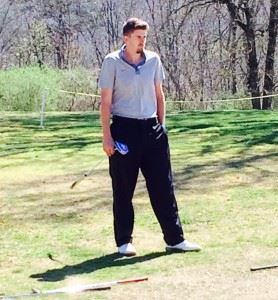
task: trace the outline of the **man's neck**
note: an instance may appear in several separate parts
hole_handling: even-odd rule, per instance
[[[125,48],[124,51],[124,58],[129,62],[133,64],[137,64],[142,60],[143,54],[142,52],[139,53],[128,50],[130,49]]]

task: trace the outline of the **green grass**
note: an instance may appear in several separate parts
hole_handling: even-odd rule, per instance
[[[117,256],[113,238],[111,189],[107,160],[98,166],[93,175],[71,190],[70,185],[81,174],[95,165],[104,158],[101,142],[101,131],[98,115],[89,113],[47,113],[45,128],[40,130],[38,114],[1,113],[0,118],[1,144],[0,149],[0,293],[15,294],[30,291],[31,287],[42,289],[56,288],[76,283],[92,283],[141,276],[149,276],[149,282],[114,287],[109,291],[70,296],[55,296],[55,299],[128,299],[169,299],[184,298],[187,293],[191,299],[277,299],[277,270],[270,270],[254,274],[249,272],[250,266],[278,262],[277,206],[278,183],[278,112],[227,111],[223,112],[184,112],[168,117],[167,122],[176,190],[181,219],[188,239],[200,243],[204,249],[199,253],[166,255],[159,226],[150,206],[143,179],[140,176],[134,199],[136,218],[135,222],[134,243],[138,252],[137,257],[121,259]],[[60,262],[48,259],[49,252]]]

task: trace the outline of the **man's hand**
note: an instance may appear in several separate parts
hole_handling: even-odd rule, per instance
[[[103,149],[104,151],[109,157],[113,155],[115,151],[114,145],[114,141],[112,137],[110,135],[108,136],[104,136],[103,139]]]

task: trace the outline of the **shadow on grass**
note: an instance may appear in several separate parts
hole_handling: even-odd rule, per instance
[[[171,129],[180,134],[185,133],[189,133],[204,134],[213,132],[217,133],[217,138],[215,135],[214,139],[218,139],[220,140],[224,137],[229,139],[230,144],[242,144],[246,150],[254,146],[264,144],[277,144],[278,131],[278,123],[274,113],[270,115],[269,113],[248,111],[235,112],[231,111],[232,112],[197,112],[199,113],[186,112],[181,115],[173,115],[168,118],[168,129],[171,134]],[[213,148],[204,149],[204,153],[212,152]],[[226,142],[222,143],[225,147]],[[214,140],[210,141],[213,143]]]
[[[143,262],[157,258],[163,256],[173,254],[166,252],[156,252],[148,254],[141,256],[127,257],[123,257],[117,253],[114,253],[91,259],[75,265],[67,265],[61,268],[48,270],[43,273],[34,274],[30,275],[31,278],[35,278],[39,281],[43,281],[54,282],[64,280],[68,276],[87,273],[91,273],[98,270],[108,268],[125,266]]]
[[[37,117],[28,116],[28,114],[22,115],[8,116],[4,121],[0,121],[1,134],[5,133],[9,134],[3,142],[1,149],[0,157],[8,157],[14,155],[25,153],[31,153],[42,150],[46,151],[50,151],[62,149],[82,150],[83,148],[93,144],[101,144],[102,140],[100,137],[93,135],[101,131],[100,127],[98,114],[69,114],[48,115],[46,119],[44,129],[40,128],[38,123],[39,121]],[[85,133],[88,136],[81,136]]]
[[[9,136],[4,139],[1,156],[6,157],[18,154],[43,150],[46,151],[69,149],[73,150],[80,150],[93,144],[101,144],[99,115],[96,113],[62,113],[60,114],[49,114],[46,116],[45,127],[43,130],[39,128],[39,123],[38,116],[20,114],[6,117],[0,124],[1,130],[8,132]],[[261,112],[246,111],[236,112],[186,112],[182,114],[173,115],[168,117],[168,124],[169,134],[173,130],[176,134],[180,134],[180,140],[184,137],[186,142],[186,134],[205,135],[212,132],[216,135],[209,141],[212,145],[204,145],[200,155],[221,151],[227,143],[231,145],[240,146],[245,150],[247,150],[254,146],[265,144],[276,144],[278,123],[275,118],[275,115]],[[214,144],[218,141],[218,147]]]
[[[277,138],[277,131],[278,125],[276,112],[236,111],[224,112],[188,112],[168,117],[167,124],[174,149],[178,151],[171,159],[179,167],[175,175],[175,187],[181,190],[190,188],[190,183],[199,183],[199,191],[205,192],[213,187],[219,187],[219,181],[222,189],[236,185],[253,184],[261,180],[270,180],[278,176],[273,166],[267,170],[253,168],[257,164],[264,163],[274,165],[278,156],[278,151],[272,146],[278,143]],[[36,162],[46,163],[50,162],[54,165],[58,159],[71,158],[75,151],[90,146],[101,147],[99,116],[93,113],[88,114],[67,113],[63,114],[48,114],[46,120],[46,126],[44,130],[38,128],[38,118],[25,115],[6,116],[7,122],[0,122],[0,129],[2,124],[8,131],[12,125],[15,132],[6,138],[6,145],[0,154],[0,158],[26,152],[30,152],[30,157]],[[54,221],[60,221],[91,210],[107,207],[110,202],[110,186],[104,190],[106,186],[98,184],[99,190],[92,187],[89,191],[89,196],[75,193],[69,197],[69,190],[64,191],[64,187],[47,192],[47,188],[54,186],[67,180],[72,181],[71,177],[52,176],[48,186],[40,180],[17,183],[17,187],[11,187],[9,192],[16,188],[24,191],[31,186],[38,187],[34,196],[31,192],[22,192],[15,210],[5,212],[6,217],[24,220],[27,216],[31,219],[40,219],[50,218]],[[246,172],[245,167],[249,167],[248,180],[220,181],[227,175]],[[7,160],[1,164],[2,168],[22,164],[29,163],[28,158],[19,162],[15,160]],[[44,161],[43,157],[44,153],[52,154],[52,160]],[[91,180],[105,173],[103,169],[101,173],[95,173]],[[43,149],[43,153],[34,158],[35,152]],[[262,146],[260,150],[252,150],[252,146]],[[30,198],[33,210],[26,204]],[[74,208],[75,212],[64,209],[68,207]],[[67,149],[64,153],[55,150]],[[102,199],[101,204],[93,199]],[[48,205],[51,209],[46,210],[44,205]],[[146,193],[145,188],[141,193]],[[38,134],[33,137],[34,133]],[[196,160],[199,156],[200,160]]]
[[[100,127],[99,122],[99,114],[95,113],[65,113],[51,114],[51,113],[46,115],[44,124],[45,128],[42,130],[52,131],[56,131],[62,129],[75,129],[89,128],[93,125],[95,127]],[[6,121],[10,122],[9,130],[16,125],[15,129],[19,128],[31,129],[37,131],[41,131],[40,125],[40,121],[39,116],[33,116],[27,113],[25,114],[16,114],[16,113],[12,116],[6,117]]]

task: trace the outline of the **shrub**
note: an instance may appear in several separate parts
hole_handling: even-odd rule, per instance
[[[46,67],[40,68],[37,66],[29,66],[22,68],[14,68],[0,72],[0,111],[39,111],[43,93],[46,93],[47,97],[46,108],[47,111],[68,110],[71,106],[72,96],[66,96],[59,91],[61,90],[78,91],[88,93],[94,93],[96,89],[95,79],[91,72],[85,69],[61,70]]]

